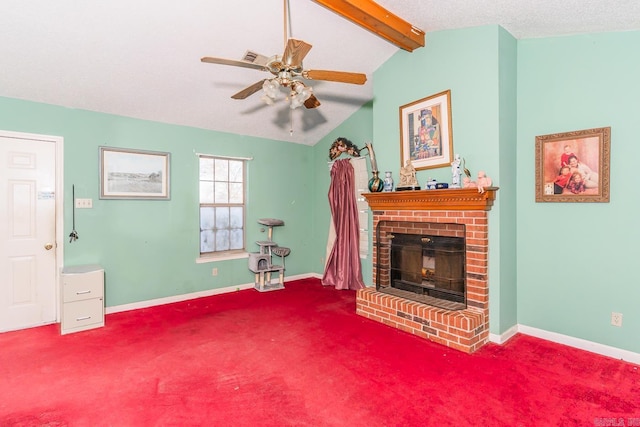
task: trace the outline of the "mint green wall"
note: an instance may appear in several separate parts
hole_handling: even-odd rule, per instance
[[[98,263],[104,266],[106,274],[106,305],[111,306],[217,288],[252,283],[255,277],[247,268],[247,259],[229,260],[215,263],[195,264],[199,253],[198,192],[198,165],[196,153],[249,157],[255,158],[248,165],[247,249],[257,251],[254,241],[266,238],[256,221],[261,217],[283,218],[286,226],[274,228],[274,241],[293,250],[286,260],[287,276],[312,272],[313,241],[309,231],[312,208],[309,201],[313,186],[312,166],[313,148],[306,146],[133,119],[5,98],[0,98],[0,129],[21,132],[62,136],[64,140],[65,236],[72,230],[71,187],[75,183],[76,198],[93,198],[93,209],[76,210],[76,228],[80,237],[75,243],[64,242],[65,265]],[[99,200],[98,149],[100,145],[171,152],[171,201]],[[218,277],[211,276],[212,267],[218,267]]]
[[[425,47],[411,53],[400,51],[378,69],[374,75],[373,143],[380,170],[391,170],[398,177],[400,167],[399,106],[450,89],[451,99],[454,153],[458,153],[466,159],[466,165],[474,175],[484,169],[500,189],[489,217],[489,238],[490,328],[492,333],[501,333],[516,323],[515,302],[516,271],[515,256],[515,164],[516,42],[508,33],[498,26],[489,26],[461,30],[436,32],[427,34]],[[417,177],[422,187],[430,176],[444,182],[451,182],[450,166],[440,168],[418,171]]]
[[[314,181],[313,202],[313,238],[314,242],[313,271],[319,274],[324,273],[324,262],[326,255],[326,245],[331,217],[330,208],[328,202],[328,191],[330,184],[330,171],[328,166],[329,156],[329,148],[338,137],[345,137],[361,148],[367,142],[372,140],[373,119],[372,112],[372,103],[369,102],[313,146],[314,158],[314,168],[313,173]],[[362,269],[364,284],[372,285],[372,268],[371,256],[362,260]],[[371,253],[371,240],[369,253]],[[361,153],[366,154],[366,149]],[[371,216],[369,222],[371,227]]]
[[[524,40],[518,42],[518,143],[517,156],[518,178],[518,323],[636,352],[640,352],[640,311],[637,306],[640,299],[640,284],[634,265],[638,262],[636,245],[640,240],[640,229],[636,223],[640,202],[637,180],[637,161],[640,157],[640,145],[638,141],[638,115],[640,111],[640,57],[637,53],[640,42],[640,32],[623,32]],[[611,126],[611,203],[535,203],[535,136],[605,126]],[[619,328],[610,325],[611,311],[624,313],[623,326]]]
[[[499,28],[498,38],[499,60],[499,74],[498,78],[499,90],[499,165],[500,177],[498,197],[501,202],[497,205],[499,221],[490,214],[490,228],[498,227],[499,237],[491,235],[492,239],[499,239],[501,249],[495,265],[490,266],[499,270],[500,279],[498,284],[492,283],[490,298],[490,307],[497,307],[499,311],[492,320],[495,324],[490,329],[495,333],[503,333],[517,323],[517,185],[517,173],[516,166],[517,144],[517,42],[504,28]],[[493,240],[490,240],[490,249],[494,247]]]

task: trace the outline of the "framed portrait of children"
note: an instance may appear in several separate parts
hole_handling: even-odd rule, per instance
[[[450,94],[450,89],[443,92],[423,98],[400,107],[399,111],[400,115],[401,167],[406,165],[409,160],[416,170],[436,168],[450,165],[453,160],[453,149]]]
[[[590,129],[545,135],[536,137],[536,202],[609,202],[610,154],[610,127]]]

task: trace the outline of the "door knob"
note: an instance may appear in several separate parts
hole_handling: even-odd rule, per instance
[[[48,243],[44,245],[44,248],[47,250],[51,250],[53,248],[53,244],[52,243]]]

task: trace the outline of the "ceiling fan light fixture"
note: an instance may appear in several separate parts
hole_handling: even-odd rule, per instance
[[[305,101],[311,97],[312,93],[312,88],[307,86],[303,83],[299,81],[294,81],[292,87],[290,98],[290,108],[293,109],[297,108],[303,105]]]
[[[294,89],[297,95],[298,96],[303,100],[301,101],[305,101],[310,98],[313,93],[313,91],[312,87],[308,86],[307,86],[303,83],[299,81],[296,81],[294,85]]]
[[[290,99],[290,109],[293,110],[303,105],[303,103],[297,95],[292,95]]]
[[[280,85],[285,87],[289,86],[293,86],[295,82],[291,73],[292,72],[286,71],[279,71],[277,79]]]
[[[265,94],[260,98],[265,104],[269,105],[273,105],[274,103],[274,99],[270,97]]]
[[[262,86],[263,90],[263,95],[260,99],[268,105],[273,105],[275,101],[278,97],[279,88],[281,87],[277,79],[273,79],[269,80],[265,80]]]
[[[265,80],[262,87],[265,94],[266,95],[273,99],[276,99],[280,85],[279,81],[276,79],[273,79],[269,80]]]
[[[278,92],[279,94],[281,88],[288,88],[289,91],[285,98],[292,110],[300,107],[312,96],[313,92],[312,87],[306,85],[301,81],[293,79],[282,82],[280,77],[276,77],[276,78],[264,81],[262,85],[263,95],[260,99],[268,105],[273,105],[279,97]]]

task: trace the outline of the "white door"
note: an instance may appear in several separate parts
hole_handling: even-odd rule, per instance
[[[0,332],[21,329],[55,322],[57,310],[56,285],[56,196],[56,141],[16,136],[6,136],[14,134],[0,133]]]

